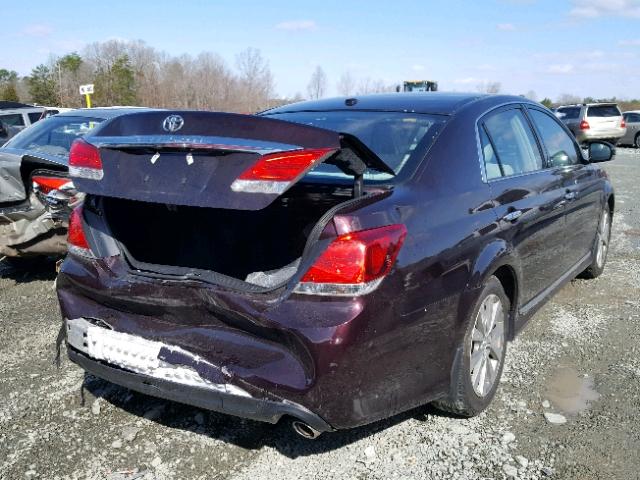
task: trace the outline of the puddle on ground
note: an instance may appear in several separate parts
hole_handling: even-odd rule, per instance
[[[594,381],[593,377],[580,374],[574,369],[570,367],[560,367],[548,383],[546,393],[547,397],[556,408],[568,414],[577,414],[589,408],[591,402],[598,400],[601,395],[594,389]]]

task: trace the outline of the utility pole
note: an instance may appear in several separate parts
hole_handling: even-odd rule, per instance
[[[62,92],[62,86],[61,67],[59,60],[57,63],[58,68],[58,72],[59,92],[59,99],[60,107],[64,107],[63,103]]]

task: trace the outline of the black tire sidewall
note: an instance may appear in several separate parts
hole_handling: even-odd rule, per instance
[[[602,274],[606,265],[608,255],[609,251],[612,226],[612,215],[607,205],[604,210],[603,210],[599,219],[596,233],[596,237],[592,253],[592,258],[593,258],[591,266],[589,268],[592,279]],[[602,220],[602,216],[606,213],[610,214],[609,215],[609,230],[608,228],[609,237],[607,240],[607,248],[603,262],[602,266],[598,266],[597,261],[597,251],[599,247],[599,243],[600,239],[599,232]]]

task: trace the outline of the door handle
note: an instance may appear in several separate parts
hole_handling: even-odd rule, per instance
[[[564,199],[567,200],[574,200],[577,196],[577,192],[575,191],[570,191],[568,190],[564,195]]]
[[[515,221],[523,215],[523,214],[522,210],[515,210],[508,213],[501,218],[506,221],[511,222]]]

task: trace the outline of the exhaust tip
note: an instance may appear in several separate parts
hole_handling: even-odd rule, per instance
[[[291,424],[294,431],[298,434],[306,439],[315,439],[319,437],[323,433],[317,430],[305,423],[297,420],[293,420]]]

